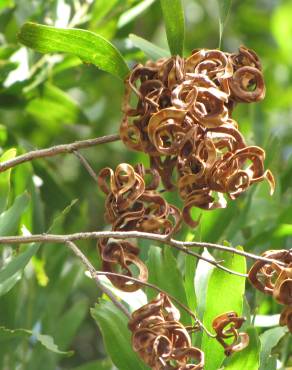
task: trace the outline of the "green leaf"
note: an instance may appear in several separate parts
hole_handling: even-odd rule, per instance
[[[0,12],[2,9],[9,8],[10,8],[14,6],[14,1],[12,0],[0,0]]]
[[[231,8],[232,2],[232,0],[217,0],[218,7],[219,13],[219,48],[221,47],[222,37],[225,25],[227,21],[229,13]]]
[[[134,34],[129,34],[129,38],[135,46],[144,52],[146,56],[147,56],[151,59],[155,60],[166,57],[170,57],[170,54],[168,50],[165,50],[138,36]]]
[[[0,343],[1,343],[17,338],[26,338],[30,339],[32,343],[34,342],[38,342],[44,347],[50,351],[56,353],[60,355],[72,355],[73,352],[68,352],[60,351],[56,344],[55,345],[53,338],[50,336],[41,334],[30,330],[24,329],[15,329],[11,330],[4,327],[0,327]]]
[[[8,169],[7,171],[0,173],[0,213],[2,213],[6,208],[7,207],[10,190],[10,179],[11,169]],[[0,159],[0,162],[4,162],[13,158],[16,156],[16,150],[17,149],[13,148],[8,150],[3,154],[2,155]]]
[[[39,96],[29,102],[26,107],[26,111],[39,123],[45,124],[46,128],[50,128],[52,132],[56,132],[56,129],[61,127],[60,122],[62,125],[67,124],[71,124],[83,122],[87,121],[79,105],[66,93],[50,83],[46,83],[42,88]]]
[[[122,28],[123,27],[127,24],[129,23],[142,13],[150,6],[156,1],[154,0],[146,0],[139,2],[137,5],[131,8],[125,12],[121,15],[118,21],[118,28]]]
[[[158,247],[153,246],[149,249],[147,265],[148,266],[149,276],[148,281],[153,284],[158,286],[179,300],[179,301],[187,306],[188,302],[184,286],[182,275],[177,266],[177,261],[173,255],[171,251],[169,246],[165,245],[163,249]],[[184,310],[180,310],[181,312],[181,321],[186,325],[191,325],[191,318]],[[147,293],[149,299],[153,299],[158,293],[150,288]],[[195,264],[195,258],[194,261]]]
[[[131,346],[131,334],[127,326],[127,319],[123,313],[114,306],[111,302],[102,300],[91,309],[91,314],[101,331],[106,349],[116,367],[120,370],[144,370],[150,369],[141,362],[137,355],[133,350]]]
[[[129,71],[127,64],[115,46],[99,35],[89,31],[78,29],[65,29],[52,27],[29,22],[23,25],[18,35],[19,41],[26,46],[42,53],[52,53],[63,52],[78,56],[84,63],[91,63],[95,65],[99,68],[121,79],[125,78]]]
[[[21,217],[28,205],[30,200],[30,196],[26,193],[22,195],[17,197],[11,207],[0,215],[0,236],[5,236],[12,235],[16,230],[18,226]]]
[[[110,11],[117,5],[118,1],[119,0],[100,0],[94,2],[91,14],[90,28],[93,29],[93,27],[97,25],[105,16],[107,16]]]
[[[221,314],[231,311],[235,311],[238,315],[242,315],[243,305],[243,297],[245,289],[245,278],[230,274],[222,270],[216,268],[213,271],[209,279],[206,298],[206,309],[203,321],[206,327],[210,330],[212,330],[212,323],[215,317]],[[224,358],[224,351],[222,346],[216,341],[203,333],[202,345],[202,349],[205,353],[206,363],[205,370],[218,370]],[[246,273],[246,261],[244,257],[227,252],[221,252],[216,258],[220,260],[223,259],[224,261],[222,265],[234,271],[242,273]],[[242,249],[240,246],[238,249]]]
[[[66,349],[69,347],[88,312],[88,299],[86,298],[76,302],[74,305],[59,318],[57,325],[58,330],[55,335],[56,342],[63,348]]]
[[[77,367],[75,367],[71,370],[112,370],[112,364],[110,361],[106,359],[107,360],[101,360],[93,361]]]
[[[268,366],[268,361],[272,361],[271,352],[273,348],[277,345],[280,340],[287,332],[287,328],[285,327],[277,327],[265,331],[264,333],[260,335],[261,346],[260,359],[260,365],[259,370],[266,370]]]
[[[39,244],[33,244],[28,247],[26,251],[20,254],[14,258],[6,265],[0,270],[0,296],[6,294],[17,282],[20,278],[22,271],[28,263],[33,255],[36,253],[39,247]]]
[[[184,14],[182,4],[180,0],[160,0],[163,16],[165,24],[168,43],[170,51],[172,55],[178,55],[183,56],[184,34]]]
[[[257,332],[255,328],[252,327],[245,330],[249,336],[249,345],[243,350],[239,352],[233,354],[227,364],[224,368],[226,370],[237,370],[241,369],[254,370],[259,370],[259,361],[260,343]]]

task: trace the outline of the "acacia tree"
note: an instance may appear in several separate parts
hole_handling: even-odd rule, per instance
[[[23,233],[19,236],[11,236],[11,223],[17,224],[27,200],[25,195],[17,199],[10,209],[2,214],[3,232],[0,243],[6,245],[29,245],[1,269],[1,294],[9,292],[19,280],[20,272],[39,251],[40,245],[55,244],[57,248],[68,247],[83,264],[104,297],[91,311],[102,333],[106,348],[115,366],[122,370],[134,368],[172,369],[238,369],[248,364],[249,369],[276,368],[276,358],[267,356],[280,339],[292,331],[291,270],[292,254],[290,249],[267,250],[262,254],[250,253],[241,247],[196,240],[195,230],[204,226],[204,221],[197,217],[203,209],[209,212],[230,207],[231,202],[244,195],[255,182],[268,181],[272,195],[275,187],[274,176],[264,167],[265,150],[259,146],[249,145],[234,117],[238,105],[260,102],[265,96],[265,84],[260,60],[255,51],[243,46],[236,52],[225,52],[218,49],[196,49],[188,55],[184,55],[184,17],[181,1],[159,1],[165,24],[169,51],[164,50],[136,36],[131,37],[132,42],[150,57],[142,63],[129,67],[117,48],[102,36],[85,30],[70,28],[66,29],[25,22],[17,36],[20,43],[41,53],[68,53],[96,66],[123,81],[125,87],[122,108],[123,115],[118,133],[27,152],[17,157],[13,148],[4,154],[0,165],[4,189],[8,195],[11,169],[42,158],[68,153],[75,155],[106,197],[104,207],[105,221],[113,227],[110,231],[99,228],[89,232],[77,230],[69,234],[52,233],[51,229],[40,234]],[[270,296],[283,307],[278,327],[263,334],[261,353],[257,330],[253,325],[248,305],[244,298],[246,277],[254,288]],[[125,144],[125,149],[140,152],[143,163],[118,163],[114,170],[108,167],[95,171],[79,150],[99,146],[120,140]],[[11,329],[2,327],[3,338],[8,340],[27,335],[55,353],[62,353],[43,330]],[[77,244],[83,240],[97,240],[98,269]],[[220,45],[230,2],[219,2]],[[148,301],[138,302],[142,288],[146,291]],[[109,368],[103,362],[89,366]],[[146,244],[143,240],[154,242],[159,248]],[[253,262],[247,274],[246,260]],[[71,19],[70,27],[76,25],[76,16]],[[148,248],[147,259],[140,250]],[[3,353],[3,366],[9,366]],[[46,63],[44,56],[37,63]]]

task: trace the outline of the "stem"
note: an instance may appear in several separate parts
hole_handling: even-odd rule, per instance
[[[257,261],[263,261],[269,264],[276,263],[279,265],[286,266],[284,263],[265,257],[254,255],[254,254],[238,250],[234,248],[212,243],[200,242],[186,242],[173,239],[168,239],[168,236],[156,234],[134,231],[94,231],[92,232],[83,232],[64,235],[54,234],[39,234],[24,236],[12,236],[0,237],[0,244],[14,244],[38,242],[45,243],[49,242],[60,243],[67,243],[68,241],[87,240],[94,240],[102,238],[116,238],[121,239],[138,238],[158,241],[182,250],[188,250],[187,247],[204,247],[212,249],[217,249],[240,255]],[[199,258],[203,256],[192,254]],[[190,250],[186,253],[190,254]],[[211,263],[215,263],[213,259]]]
[[[43,149],[31,151],[4,162],[0,163],[0,172],[3,172],[10,168],[14,167],[18,165],[32,160],[46,157],[50,157],[61,154],[67,153],[71,153],[83,148],[87,148],[98,145],[102,144],[116,141],[120,140],[119,134],[113,134],[92,139],[82,140],[67,144],[63,144]]]
[[[83,253],[76,245],[76,244],[70,241],[67,241],[66,244],[81,261],[89,271],[92,277],[95,281],[97,285],[111,300],[116,306],[118,308],[130,319],[131,316],[129,312],[122,303],[118,301],[111,291],[108,288],[104,287],[98,278],[98,276],[102,275],[107,276],[113,276],[132,281],[136,282],[143,286],[150,288],[159,292],[165,294],[174,302],[189,314],[202,329],[206,332],[209,337],[216,337],[212,334],[208,330],[192,311],[175,297],[166,292],[155,285],[147,282],[144,282],[136,278],[116,273],[96,270],[89,260]]]
[[[139,279],[133,277],[127,276],[121,274],[110,272],[100,271],[96,271],[95,274],[98,275],[113,276],[128,280],[130,280],[140,284],[141,285],[150,288],[166,295],[174,302],[189,314],[201,328],[205,331],[208,336],[212,337],[216,337],[216,335],[214,335],[210,332],[208,330],[192,311],[175,297],[171,295],[157,286],[153,284],[139,280]]]
[[[71,241],[66,242],[66,244],[81,261],[88,270],[95,281],[96,284],[101,291],[108,296],[115,306],[123,312],[128,318],[128,319],[132,318],[130,313],[124,305],[119,301],[117,299],[113,293],[106,287],[101,283],[98,277],[97,272],[97,271],[88,259],[83,253],[76,245],[76,244]]]
[[[87,160],[79,151],[75,150],[73,153],[79,160],[84,167],[92,178],[93,178],[96,183],[98,183],[98,178],[95,172]]]

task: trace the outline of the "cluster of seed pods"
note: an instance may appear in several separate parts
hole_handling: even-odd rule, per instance
[[[166,190],[177,189],[184,203],[182,214],[184,221],[194,228],[198,222],[191,217],[191,207],[197,207],[208,210],[226,207],[225,193],[230,199],[235,199],[252,184],[267,179],[272,193],[274,189],[274,180],[270,171],[264,169],[265,152],[262,148],[255,146],[247,146],[237,123],[232,117],[234,106],[238,103],[258,102],[265,97],[265,86],[260,62],[255,52],[242,46],[238,53],[230,54],[217,50],[195,49],[190,57],[184,58],[177,56],[136,66],[126,80],[126,90],[123,107],[124,116],[120,128],[120,134],[123,141],[128,148],[146,153],[150,156],[150,166],[158,171]]]
[[[226,207],[226,196],[234,200],[254,183],[267,179],[272,195],[275,185],[272,173],[264,168],[265,151],[257,146],[248,146],[232,115],[235,104],[258,102],[265,97],[265,86],[260,62],[255,52],[241,46],[238,53],[231,54],[216,50],[196,49],[187,59],[177,56],[135,66],[125,81],[124,115],[120,129],[120,137],[128,148],[145,153],[149,156],[150,166],[146,170],[142,164],[134,166],[124,163],[118,165],[116,169],[104,168],[98,175],[99,188],[106,194],[105,218],[114,231],[138,231],[170,236],[179,229],[182,221],[194,228],[199,222],[192,217],[191,211],[193,207],[209,210]],[[184,327],[180,322],[180,313],[166,294],[160,293],[156,298],[133,313],[128,325],[132,335],[132,346],[144,362],[153,369],[199,370],[204,368],[204,352],[191,345],[190,333],[194,328]],[[249,272],[250,282],[262,292],[273,295],[278,302],[285,305],[280,321],[280,325],[286,325],[292,333],[292,266],[292,251],[268,251],[263,255],[281,263],[267,264],[261,261],[256,262]],[[138,256],[139,248],[130,241],[102,238],[98,243],[104,271],[121,273],[130,279],[109,276],[113,285],[126,292],[134,292],[142,286],[131,278],[135,269],[138,281],[145,282],[148,278],[148,269]],[[245,320],[234,312],[226,312],[213,319],[214,336],[223,347],[226,357],[245,348],[249,341],[248,334],[238,331]],[[183,201],[182,211],[169,203],[162,197],[162,192],[176,190]]]
[[[159,183],[159,176],[156,170],[152,169],[145,170],[143,165],[138,165],[133,167],[128,164],[119,164],[114,172],[111,168],[105,168],[101,170],[98,176],[98,183],[101,190],[106,194],[105,211],[105,218],[108,223],[112,224],[112,231],[138,231],[154,233],[162,235],[168,235],[173,233],[180,227],[180,212],[176,207],[169,204],[156,190]],[[124,275],[132,277],[132,272],[131,267],[135,267],[139,271],[137,278],[141,281],[147,281],[148,275],[148,269],[138,256],[139,252],[139,248],[131,242],[123,240],[112,240],[108,238],[103,238],[98,241],[99,250],[102,260],[102,266],[104,271],[111,272],[116,272],[119,268]],[[124,291],[131,292],[135,291],[140,288],[139,284],[130,280],[122,279],[111,275],[110,280],[116,287]],[[150,176],[150,183],[146,185],[145,180],[146,174]]]
[[[275,261],[271,265],[263,261],[257,261],[252,267],[249,272],[249,280],[254,287],[265,294],[272,295],[277,302],[285,306],[280,316],[280,326],[287,326],[291,334],[292,332],[292,249],[288,250],[270,250],[263,253],[263,257],[269,258]]]

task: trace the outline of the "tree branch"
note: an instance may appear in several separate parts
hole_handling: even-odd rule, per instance
[[[168,239],[168,236],[143,232],[133,231],[97,231],[95,232],[84,232],[64,235],[52,234],[39,234],[24,236],[10,236],[0,237],[0,244],[15,244],[39,242],[44,243],[66,243],[70,241],[72,242],[80,240],[94,240],[102,238],[112,238],[121,239],[138,238],[152,240],[164,243],[186,252],[187,254],[191,254],[198,258],[203,259],[207,262],[214,264],[215,260],[210,260],[202,256],[195,254],[188,250],[188,247],[203,247],[225,251],[258,261],[259,260],[270,264],[274,263],[285,266],[285,264],[279,261],[257,255],[234,248],[212,243],[200,242],[186,242],[173,239]],[[215,265],[220,268],[220,265]]]
[[[130,313],[127,309],[115,296],[111,291],[111,290],[106,287],[101,283],[99,277],[98,279],[97,271],[88,259],[83,253],[76,245],[76,244],[71,241],[66,242],[66,244],[75,255],[79,258],[86,268],[87,268],[99,289],[105,294],[106,294],[116,307],[122,311],[128,318],[128,319],[132,318]]]
[[[3,172],[10,168],[14,167],[18,165],[32,160],[46,157],[50,157],[61,154],[67,153],[71,153],[80,149],[87,148],[98,145],[102,144],[116,141],[120,140],[119,134],[113,134],[92,139],[82,140],[67,144],[63,144],[43,149],[31,151],[4,162],[0,163],[0,172]]]

